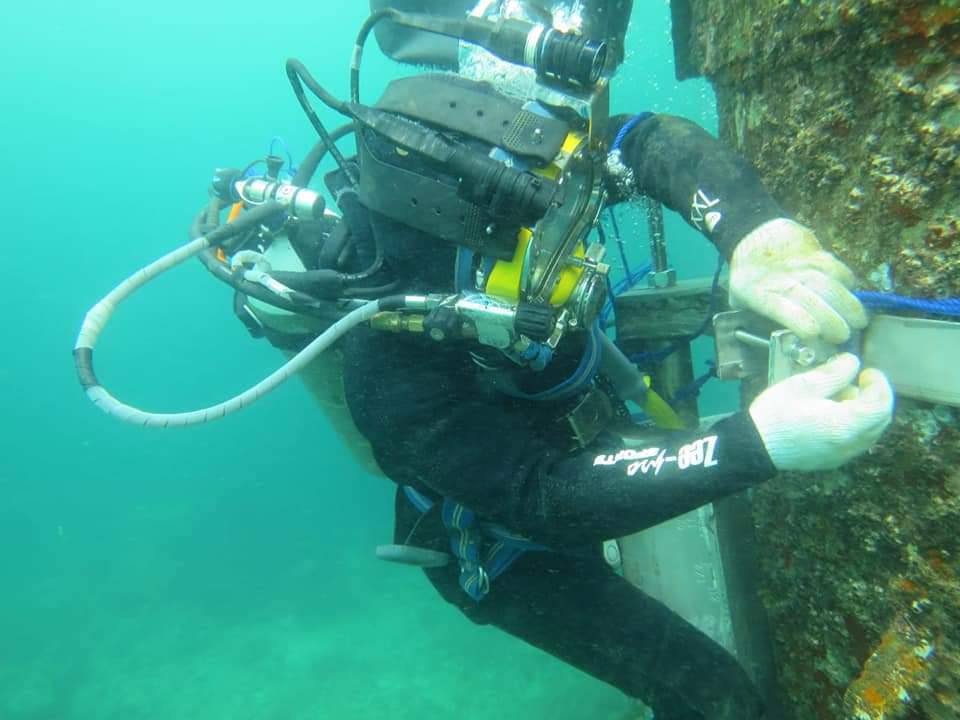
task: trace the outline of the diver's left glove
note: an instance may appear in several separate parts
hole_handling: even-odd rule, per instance
[[[867,324],[866,311],[851,291],[855,281],[850,269],[833,255],[822,248],[812,230],[794,221],[784,218],[777,218],[764,223],[745,236],[735,248],[730,263],[730,305],[735,308],[746,308],[776,321],[805,339],[820,337],[829,343],[840,344],[850,338],[851,329],[863,329]]]
[[[870,448],[880,437],[891,422],[894,405],[893,391],[885,375],[877,369],[865,369],[860,373],[860,360],[850,352],[835,356],[820,366],[788,378],[766,388],[750,405],[749,413],[776,468],[782,471],[811,471],[835,469]]]

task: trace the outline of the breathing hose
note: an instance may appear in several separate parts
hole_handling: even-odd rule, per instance
[[[233,398],[206,408],[193,411],[170,413],[157,413],[141,410],[117,400],[100,383],[93,368],[93,352],[100,335],[119,305],[149,282],[187,260],[202,253],[280,209],[279,203],[266,203],[247,213],[235,223],[223,226],[195,239],[144,267],[123,281],[88,311],[82,324],[73,352],[78,378],[89,399],[104,412],[126,422],[150,427],[180,427],[202,424],[224,417],[252,404],[298,372],[350,330],[382,310],[395,309],[403,306],[403,296],[393,296],[365,303],[334,323],[285,364],[266,378]]]

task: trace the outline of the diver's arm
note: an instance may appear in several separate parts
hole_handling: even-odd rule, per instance
[[[526,517],[551,519],[556,529],[604,529],[611,538],[649,527],[772,477],[778,471],[818,471],[838,468],[869,449],[891,423],[894,401],[893,389],[880,371],[862,368],[853,354],[841,353],[819,366],[767,387],[750,405],[749,409],[720,421],[705,432],[670,434],[639,449],[624,450],[613,444],[605,450],[585,452],[565,460],[547,461],[527,479],[534,492],[527,494]]]
[[[479,372],[470,360],[458,361],[448,353],[393,353],[389,368],[383,368],[379,338],[370,338],[374,345],[361,352],[351,353],[345,368],[347,397],[357,425],[371,443],[380,468],[392,480],[459,501],[483,518],[555,546],[573,546],[639,531],[771,477],[776,471],[749,416],[743,412],[721,421],[705,433],[676,432],[624,454],[622,441],[612,436],[576,453],[569,452],[566,434],[555,413],[538,404],[485,392],[474,383]]]
[[[678,213],[689,223],[705,234],[729,260],[736,244],[750,232],[767,221],[784,217],[785,213],[764,187],[758,175],[749,162],[694,123],[676,116],[657,113],[637,123],[625,136],[620,147],[621,173],[614,166],[608,177],[613,203],[637,193],[647,194]],[[630,116],[622,115],[611,119],[609,137],[611,143]]]
[[[856,282],[854,273],[839,259],[822,247],[813,230],[789,218],[766,190],[752,164],[692,122],[671,115],[648,115],[644,119],[632,121],[624,115],[612,119],[610,131],[611,148],[624,125],[631,122],[618,151],[611,152],[607,165],[611,201],[615,202],[643,192],[674,210],[710,239],[730,263],[730,306],[750,309],[797,333],[803,339],[818,337],[838,345],[848,340],[852,329],[861,329],[867,325],[867,316],[859,300],[851,292]]]
[[[506,397],[477,381],[483,376],[466,353],[433,349],[356,331],[357,337],[346,336],[345,391],[356,424],[371,443],[379,466],[393,481],[454,499],[484,518],[555,547],[574,546],[637,532],[768,479],[780,471],[810,471],[836,468],[867,450],[891,423],[893,392],[881,373],[861,370],[858,359],[841,353],[822,365],[767,387],[746,410],[725,418],[706,431],[666,433],[628,451],[619,437],[607,434],[584,450],[570,453],[564,425],[550,406]]]
[[[771,478],[777,472],[749,415],[744,411],[720,421],[707,431],[698,433],[676,432],[665,435],[659,441],[627,450],[618,442],[611,441],[573,455],[560,458],[547,451],[527,477],[515,526],[532,536],[561,542],[594,541],[627,535],[648,528]]]
[[[777,472],[748,413],[739,413],[721,421],[705,433],[673,432],[636,448],[626,449],[620,439],[612,436],[576,453],[565,452],[537,433],[531,433],[518,413],[492,411],[496,422],[482,429],[475,427],[477,406],[467,412],[443,419],[448,436],[444,451],[428,454],[431,463],[417,474],[419,481],[437,494],[454,498],[485,519],[502,524],[510,530],[555,547],[579,546],[641,531],[773,477]],[[423,433],[415,442],[427,440]]]

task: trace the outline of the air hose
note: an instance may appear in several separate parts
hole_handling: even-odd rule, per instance
[[[263,380],[231,399],[200,410],[172,413],[157,413],[141,410],[117,400],[100,384],[93,367],[93,350],[100,335],[119,304],[145,285],[167,271],[217,245],[248,226],[281,209],[277,203],[266,203],[245,214],[244,221],[222,226],[167,254],[128,277],[89,310],[84,319],[74,349],[74,360],[79,380],[89,399],[103,411],[121,420],[135,424],[154,427],[180,427],[206,423],[226,416],[252,404],[298,372],[350,330],[382,310],[399,309],[405,301],[401,295],[371,301],[353,310],[332,325],[285,364]]]

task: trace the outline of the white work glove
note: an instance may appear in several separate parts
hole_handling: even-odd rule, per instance
[[[823,249],[811,229],[791,220],[779,218],[765,223],[746,235],[735,248],[730,264],[730,307],[749,309],[773,320],[805,339],[820,338],[834,344],[844,343],[849,337],[851,328],[861,329],[867,325],[866,313],[860,302],[850,291],[854,284],[854,274],[837,258]]]
[[[768,387],[750,404],[749,413],[775,466],[782,471],[809,471],[834,469],[867,450],[880,437],[891,421],[894,404],[893,392],[885,375],[877,369],[865,369],[859,376],[859,384],[853,385],[860,368],[860,360],[852,354],[844,353],[835,356],[820,366],[789,378]]]

